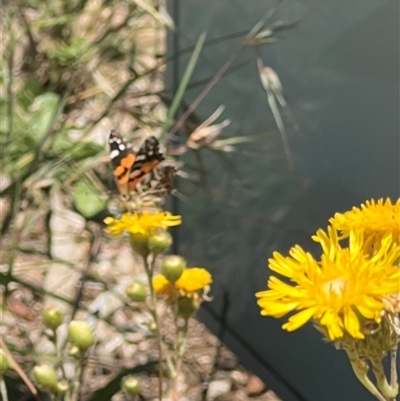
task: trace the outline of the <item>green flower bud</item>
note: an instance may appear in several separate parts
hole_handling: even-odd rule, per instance
[[[85,350],[89,348],[94,342],[94,337],[93,332],[89,325],[86,321],[70,321],[68,328],[68,337],[70,342],[81,350]]]
[[[62,324],[64,320],[64,316],[63,312],[59,309],[55,307],[49,307],[44,310],[43,309],[42,316],[43,322],[45,326],[53,330],[55,330]]]
[[[164,251],[169,248],[172,243],[172,239],[171,235],[167,232],[161,232],[153,235],[149,237],[148,243],[150,251],[156,254],[162,253]]]
[[[54,368],[49,365],[44,364],[39,366],[38,365],[33,368],[33,372],[37,385],[44,390],[52,391],[56,391],[58,382],[57,374]]]
[[[149,322],[148,325],[149,330],[154,333],[155,331],[156,333],[157,328],[157,324],[154,322]]]
[[[162,264],[161,269],[161,273],[172,283],[178,280],[181,276],[186,267],[186,261],[181,257],[177,255],[171,255],[165,257]]]
[[[197,303],[195,299],[187,297],[179,297],[177,301],[179,315],[187,319],[191,316],[198,310],[199,306],[198,301]]]
[[[146,299],[147,291],[146,286],[142,283],[137,281],[133,281],[126,289],[126,293],[127,295],[132,301],[137,302],[144,302]]]
[[[66,394],[69,388],[68,382],[66,380],[62,380],[57,383],[57,391],[58,393],[63,395]]]
[[[130,244],[133,250],[140,255],[145,258],[149,255],[150,252],[148,242],[148,236],[138,233],[130,233],[129,238],[130,240]]]
[[[121,388],[128,394],[131,395],[136,395],[139,393],[140,389],[140,382],[138,378],[134,376],[130,375],[129,376],[125,376],[122,380]]]
[[[69,348],[68,355],[74,358],[79,359],[81,356],[81,352],[79,348],[77,346],[73,345]]]
[[[8,369],[10,368],[10,363],[8,358],[6,354],[3,349],[0,349],[0,376]]]

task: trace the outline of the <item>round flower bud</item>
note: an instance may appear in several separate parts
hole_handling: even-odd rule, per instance
[[[149,322],[148,325],[149,330],[154,333],[155,331],[156,333],[157,328],[157,324],[154,322]]]
[[[178,314],[185,318],[188,318],[194,314],[197,310],[199,306],[195,299],[187,297],[179,297],[178,302],[177,300],[178,308]]]
[[[133,281],[126,289],[126,293],[127,295],[130,299],[131,300],[135,302],[144,302],[146,299],[147,291],[146,286],[142,283],[137,281]]]
[[[66,394],[69,388],[68,382],[66,380],[62,380],[57,383],[57,391],[58,393],[63,395]]]
[[[42,316],[43,322],[45,326],[53,330],[55,330],[62,324],[64,320],[64,316],[63,312],[59,309],[55,307],[49,307],[44,310],[43,309]]]
[[[149,237],[148,243],[150,251],[156,254],[162,253],[164,251],[169,248],[172,243],[172,239],[171,235],[167,232],[162,232],[154,234],[153,235]]]
[[[130,375],[129,376],[125,376],[122,380],[122,384],[121,386],[122,388],[127,394],[132,395],[136,395],[139,393],[140,389],[140,382],[138,378],[134,376]]]
[[[79,348],[77,346],[73,345],[72,345],[68,351],[68,355],[76,359],[79,359],[81,356],[81,352]]]
[[[94,342],[94,337],[93,332],[89,325],[86,321],[76,321],[78,320],[69,322],[68,331],[68,338],[70,342],[81,350],[85,350],[89,348]]]
[[[6,354],[3,349],[0,349],[0,375],[2,375],[9,367],[10,369],[10,363],[8,358]]]
[[[186,261],[181,257],[177,255],[171,255],[164,258],[161,268],[161,273],[172,283],[178,280],[181,276],[186,267]]]
[[[43,364],[45,365],[36,366],[33,368],[33,372],[37,386],[45,390],[54,391],[57,389],[58,380],[57,378],[57,374],[55,370],[52,366]]]
[[[149,252],[150,252],[148,242],[148,236],[145,235],[140,233],[130,233],[129,238],[132,249],[144,258],[148,256]]]

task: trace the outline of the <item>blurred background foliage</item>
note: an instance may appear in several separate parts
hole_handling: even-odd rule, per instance
[[[154,370],[152,344],[137,346],[152,335],[140,320],[140,311],[133,317],[136,308],[127,305],[124,292],[127,281],[140,275],[140,267],[126,247],[117,241],[105,246],[100,223],[105,215],[113,182],[111,169],[108,165],[108,134],[111,128],[116,128],[130,139],[157,133],[165,122],[166,110],[162,100],[166,29],[174,26],[162,6],[145,1],[74,0],[46,1],[24,0],[4,3],[2,10],[2,49],[0,111],[1,119],[0,132],[2,167],[0,186],[2,230],[2,324],[5,341],[24,371],[28,372],[38,360],[46,360],[58,366],[62,362],[55,357],[40,321],[40,312],[45,305],[55,304],[71,317],[88,318],[100,331],[96,348],[88,362],[88,379],[84,392],[91,395],[94,389],[105,388],[92,396],[93,400],[109,399],[118,391],[122,374]],[[17,374],[11,374],[8,383],[10,399],[18,399],[25,390]],[[96,377],[96,382],[90,384],[90,377]]]
[[[118,121],[118,127],[123,133],[133,129],[137,136],[145,135],[161,124],[164,110],[160,97],[165,49],[165,25],[171,23],[166,15],[148,5],[146,11],[135,2],[83,1],[18,1],[9,4],[3,8],[4,34],[2,38],[4,52],[1,81],[2,87],[1,110],[1,141],[3,160],[2,194],[11,196],[19,185],[30,204],[46,208],[46,197],[40,196],[47,190],[55,188],[68,193],[86,217],[91,217],[102,210],[105,205],[101,195],[107,192],[103,184],[105,169],[104,165],[107,149],[105,132]],[[80,198],[91,194],[92,207],[88,211]],[[6,231],[11,219],[9,210],[2,231]],[[83,176],[86,183],[86,192],[80,183]],[[98,167],[99,174],[94,174],[92,170],[94,166]]]

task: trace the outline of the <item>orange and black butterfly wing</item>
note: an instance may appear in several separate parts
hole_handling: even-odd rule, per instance
[[[113,168],[113,172],[119,191],[123,195],[128,195],[128,186],[129,176],[133,165],[136,159],[136,156],[130,144],[126,143],[118,133],[112,130],[109,137],[110,155]]]
[[[130,144],[126,143],[118,133],[111,131],[109,139],[111,161],[114,169],[114,174],[120,194],[125,196],[134,191],[136,187],[164,158],[159,148],[159,143],[157,139],[152,136],[146,139],[139,151],[135,154]]]
[[[151,172],[147,174],[141,183],[141,187],[140,190],[144,193],[158,197],[163,197],[169,194],[173,191],[174,187],[174,179],[177,173],[177,167],[170,165],[163,165],[161,164],[154,168]]]
[[[153,136],[147,138],[141,147],[136,155],[136,158],[132,166],[129,177],[128,184],[128,188],[129,192],[133,191],[137,185],[143,181],[147,174],[157,167],[160,162],[164,160],[164,157],[160,150],[158,140]]]

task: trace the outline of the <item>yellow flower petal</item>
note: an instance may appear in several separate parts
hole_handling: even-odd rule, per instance
[[[203,289],[207,286],[212,282],[212,277],[210,273],[206,269],[193,267],[195,268],[185,269],[182,275],[175,283],[176,290],[180,290],[186,293],[192,293]]]
[[[159,295],[168,295],[172,293],[173,288],[171,284],[163,275],[159,274],[154,277],[153,278],[152,282],[154,291]]]
[[[342,337],[344,333],[342,329],[343,325],[343,323],[340,317],[334,312],[330,310],[329,310],[321,317],[320,322],[321,324],[326,327],[328,331],[328,335],[331,340],[334,340]]]
[[[353,207],[353,209],[344,213],[337,213],[329,221],[337,231],[341,231],[344,237],[348,237],[351,231],[362,229],[365,233],[364,250],[370,252],[371,248],[379,247],[381,239],[391,233],[393,241],[400,245],[400,197],[394,204],[388,197],[384,202],[383,198],[376,201],[374,200],[368,201],[360,207]]]
[[[258,304],[261,308],[261,314],[265,316],[272,316],[278,318],[279,318],[290,312],[298,307],[298,302],[285,303],[277,302],[272,302],[268,300],[264,299],[262,299],[257,302]]]
[[[147,211],[142,212],[128,213],[123,214],[119,220],[109,217],[107,217],[104,221],[107,226],[105,230],[108,234],[115,236],[120,235],[124,232],[128,232],[134,234],[141,234],[145,236],[149,236],[161,230],[165,230],[169,227],[176,226],[182,223],[181,216],[172,214],[168,212],[157,212],[151,213]]]
[[[348,333],[354,338],[360,338],[360,339],[364,338],[364,336],[360,329],[360,323],[357,317],[357,316],[351,307],[349,307],[344,310],[344,326]]]
[[[315,308],[309,308],[302,311],[290,317],[288,323],[284,324],[283,328],[289,331],[293,331],[299,328],[309,321],[311,319],[312,319],[316,312],[317,308],[313,307]]]
[[[104,223],[109,227],[106,227],[105,232],[109,234],[115,236],[121,235],[124,231],[125,229],[125,225],[118,220],[115,219],[111,217],[107,217],[104,221]]]

